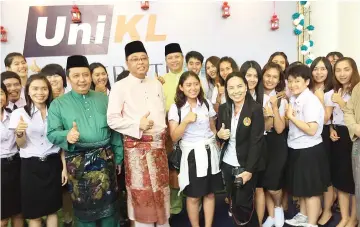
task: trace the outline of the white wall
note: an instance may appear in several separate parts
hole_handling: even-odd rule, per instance
[[[315,56],[325,56],[328,52],[335,51],[340,51],[346,56],[354,58],[360,68],[360,18],[359,20],[360,12],[360,1],[317,1],[312,3],[311,8],[311,20],[315,27],[315,30],[313,34],[313,39],[315,43],[314,52]]]
[[[160,75],[165,72],[164,46],[171,42],[180,42],[184,53],[193,50],[199,51],[206,57],[213,55],[221,57],[227,55],[233,57],[240,65],[247,60],[257,60],[261,65],[265,64],[270,54],[276,51],[284,51],[288,56],[290,61],[297,61],[296,37],[293,33],[293,28],[291,16],[296,10],[296,2],[276,2],[276,10],[280,20],[280,29],[276,31],[270,31],[270,21],[273,11],[273,1],[258,1],[250,2],[230,1],[231,18],[225,19],[221,18],[221,9],[222,1],[160,1],[152,2],[148,11],[141,10],[139,1],[111,1],[101,0],[91,1],[75,1],[80,5],[114,5],[112,22],[109,39],[109,50],[107,55],[88,55],[89,62],[99,61],[109,67],[111,75],[112,66],[124,65],[124,45],[130,41],[130,37],[125,35],[122,43],[114,43],[118,15],[126,15],[127,20],[137,14],[145,14],[144,18],[138,23],[137,27],[142,39],[146,33],[146,27],[149,14],[157,14],[156,34],[167,34],[166,41],[144,43],[150,57],[150,63],[162,63],[163,65],[160,71]],[[3,60],[8,52],[23,52],[29,9],[30,5],[69,5],[69,14],[73,0],[58,0],[28,1],[10,0],[8,1],[0,1],[1,7],[1,24],[7,28],[9,42],[1,45],[1,67],[3,67]],[[50,63],[56,63],[66,66],[66,56],[48,57],[37,57],[36,60],[40,67]],[[32,58],[28,58],[28,62],[32,63]],[[153,76],[153,71],[148,74]]]

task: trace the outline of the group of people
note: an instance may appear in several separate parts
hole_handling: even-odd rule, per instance
[[[212,227],[215,209],[215,194],[225,191],[227,204],[235,225],[251,226],[280,227],[286,223],[293,226],[326,226],[332,219],[332,205],[338,201],[342,218],[337,227],[355,227],[358,223],[360,207],[360,139],[360,77],[355,61],[336,52],[315,59],[309,68],[300,62],[289,63],[284,52],[273,53],[263,68],[255,61],[245,61],[240,68],[232,58],[211,56],[204,61],[203,54],[193,50],[184,55],[178,42],[165,45],[165,59],[169,72],[161,77],[151,78],[147,76],[150,61],[142,41],[132,41],[125,46],[127,71],[118,76],[118,81],[111,87],[105,66],[100,63],[89,64],[85,56],[76,55],[68,57],[66,68],[56,64],[48,64],[29,77],[26,59],[19,53],[9,53],[5,59],[6,71],[1,74],[1,226],[7,226],[10,219],[13,226],[23,226],[26,218],[30,227],[40,226],[45,215],[47,226],[58,226],[57,211],[63,207],[65,223],[72,222],[72,216],[67,214],[72,210],[76,227],[119,226],[119,184],[117,174],[125,173],[127,214],[134,227],[169,226],[169,217],[183,211],[183,197],[186,197],[186,209],[192,227],[199,227],[199,209],[202,205],[206,227]],[[289,198],[296,197],[301,211],[292,218],[284,220]],[[174,166],[167,156],[181,150],[180,166]],[[206,77],[199,75],[204,65]]]

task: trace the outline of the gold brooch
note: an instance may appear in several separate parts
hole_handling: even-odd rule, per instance
[[[243,124],[246,126],[250,126],[251,124],[251,119],[249,117],[245,117],[243,121]]]

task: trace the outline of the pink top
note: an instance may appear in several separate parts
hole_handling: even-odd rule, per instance
[[[158,80],[146,77],[145,79],[139,79],[131,74],[129,76],[115,83],[110,92],[107,114],[107,121],[110,128],[122,134],[136,138],[141,138],[143,133],[149,135],[160,133],[167,127],[165,120],[166,113],[165,108],[165,98],[163,92],[161,83]],[[140,119],[148,112],[150,112],[148,119],[154,121],[154,126],[150,129],[143,132],[140,128]]]

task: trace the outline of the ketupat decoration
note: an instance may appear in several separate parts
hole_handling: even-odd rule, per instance
[[[295,27],[293,31],[296,36],[298,36],[298,46],[300,50],[300,52],[302,56],[306,56],[306,60],[304,59],[303,60],[305,64],[310,65],[314,59],[315,58],[311,51],[314,45],[313,39],[312,41],[311,38],[312,33],[315,29],[314,25],[313,25],[309,23],[310,19],[309,20],[310,8],[310,2],[308,1],[299,1],[298,6],[298,11],[300,12],[295,12],[292,16],[293,23]],[[305,16],[307,16],[307,19],[305,19]],[[305,58],[300,56],[298,57]]]

